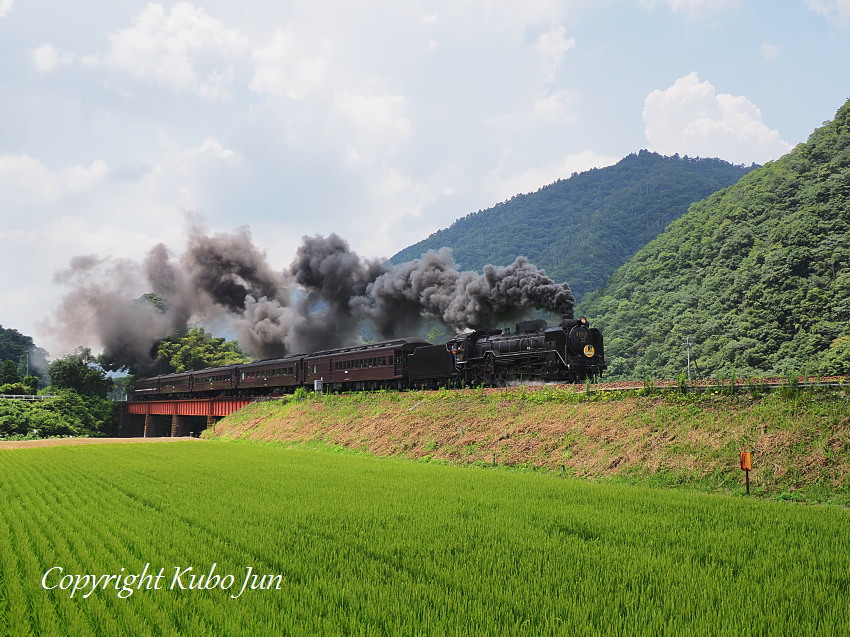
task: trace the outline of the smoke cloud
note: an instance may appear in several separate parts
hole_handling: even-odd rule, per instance
[[[338,235],[304,237],[288,270],[274,271],[246,228],[229,233],[210,235],[195,225],[183,254],[175,258],[164,245],[154,245],[141,265],[127,260],[77,257],[55,278],[71,288],[58,309],[54,328],[70,344],[97,343],[113,363],[144,373],[152,369],[157,342],[196,323],[227,324],[247,354],[256,358],[270,358],[359,343],[361,323],[367,320],[382,339],[415,334],[422,320],[430,317],[455,330],[492,327],[517,318],[536,308],[571,316],[575,300],[567,284],[554,282],[522,256],[508,267],[486,266],[481,273],[459,271],[448,248],[426,253],[421,258],[398,266],[358,256]],[[152,292],[155,303],[141,296]]]
[[[455,329],[491,327],[502,322],[515,319],[533,309],[544,309],[572,317],[575,300],[568,285],[556,283],[523,257],[518,257],[513,264],[506,267],[486,265],[482,274],[458,271],[452,258],[451,250],[444,248],[437,252],[429,251],[419,259],[392,267],[369,284],[364,295],[352,299],[351,305],[374,322],[379,332],[387,336],[399,335],[399,328],[405,329],[423,317],[430,316]]]

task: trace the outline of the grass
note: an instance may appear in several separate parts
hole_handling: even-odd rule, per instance
[[[553,386],[490,391],[418,392],[334,395],[284,404],[272,402],[253,405],[219,423],[207,436],[285,442],[291,446],[321,442],[380,455],[468,464],[491,464],[494,453],[499,464],[555,472],[564,464],[572,476],[737,494],[743,490],[743,475],[737,466],[740,451],[751,451],[755,465],[751,477],[753,496],[850,505],[850,406],[846,388],[802,390],[764,394],[741,387],[733,394],[726,383],[700,392],[675,388],[585,394]]]
[[[605,484],[490,468],[471,468],[252,444],[196,443],[161,445],[91,445],[0,452],[0,623],[16,635],[210,634],[377,635],[413,634],[644,635],[715,634],[848,634],[850,620],[844,608],[850,570],[850,512],[843,509]],[[47,569],[61,565],[68,574],[138,573],[148,562],[154,570],[194,567],[194,572],[243,575],[248,565],[258,573],[282,575],[280,590],[250,590],[234,600],[229,590],[139,590],[122,600],[114,589],[98,590],[85,599],[59,589],[43,590],[40,580]]]

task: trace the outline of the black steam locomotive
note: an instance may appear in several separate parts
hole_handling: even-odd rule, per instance
[[[580,382],[587,378],[601,376],[605,368],[603,340],[600,330],[588,326],[587,319],[564,319],[558,326],[550,327],[545,320],[531,320],[518,323],[515,330],[479,330],[457,336],[445,344],[433,345],[419,338],[407,338],[243,364],[137,380],[133,395],[133,400],[161,398],[199,398],[217,396],[270,396],[294,392],[299,387],[314,388],[318,386],[331,391],[454,387],[469,386],[503,386],[513,382]]]

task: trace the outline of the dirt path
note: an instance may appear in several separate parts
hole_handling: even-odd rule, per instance
[[[149,437],[147,438],[139,437],[137,438],[57,438],[33,440],[7,441],[0,441],[0,450],[7,449],[18,449],[23,448],[68,445],[114,443],[164,442],[183,441],[191,440],[198,441],[201,439],[191,437]]]

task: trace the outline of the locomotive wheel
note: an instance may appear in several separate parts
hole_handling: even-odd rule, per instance
[[[494,382],[493,384],[498,387],[506,387],[508,382],[508,372],[505,370],[496,370],[493,375]]]
[[[565,380],[567,383],[574,384],[579,383],[581,379],[580,378],[578,373],[574,370],[568,370],[565,375]]]

